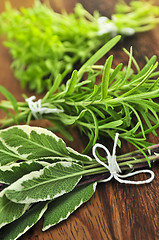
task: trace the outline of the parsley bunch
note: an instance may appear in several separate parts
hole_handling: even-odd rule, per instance
[[[114,36],[118,34],[127,35],[131,35],[137,32],[146,31],[153,28],[158,22],[159,8],[151,5],[151,3],[143,1],[132,1],[129,6],[122,2],[116,5],[116,12],[112,17],[112,19],[105,18],[100,18],[100,14],[96,11],[93,16],[83,8],[81,4],[75,5],[74,13],[68,14],[65,12],[61,14],[54,12],[49,6],[40,3],[40,1],[36,0],[34,6],[30,8],[21,7],[19,11],[6,4],[6,11],[1,14],[0,19],[0,33],[7,35],[7,39],[4,44],[10,51],[13,61],[11,66],[14,72],[15,77],[19,80],[23,88],[28,87],[38,93],[44,92],[44,90],[49,90],[58,74],[62,74],[62,81],[74,68],[75,64],[81,64],[87,60],[102,44],[106,42]]]

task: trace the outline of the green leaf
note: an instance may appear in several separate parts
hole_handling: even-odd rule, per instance
[[[102,118],[105,119],[105,117],[104,113],[97,108],[93,106],[89,106],[89,110],[90,108],[93,112],[94,110],[94,113],[98,115]]]
[[[29,208],[29,204],[21,204],[15,203],[6,198],[5,194],[5,190],[3,190],[0,194],[0,228],[13,221],[22,216],[27,209]]]
[[[136,91],[139,87],[143,85],[144,82],[145,84],[145,82],[154,70],[157,68],[158,64],[156,61],[156,64],[153,66],[151,66],[145,75],[145,77],[141,80],[143,81],[141,81],[133,88],[132,88],[128,91],[120,96],[120,97],[124,97],[129,95]]]
[[[5,146],[13,151],[15,151],[15,147],[16,148],[16,152],[19,157],[19,158],[23,158],[26,160],[30,160],[48,157],[53,158],[61,157],[62,159],[65,158],[65,160],[70,159],[72,150],[66,146],[65,142],[60,138],[59,138],[54,134],[52,132],[42,128],[36,127],[32,127],[25,125],[21,126],[11,127],[5,130],[1,130],[0,133],[0,138],[3,139]],[[75,161],[82,159],[81,158],[80,154],[78,152],[74,151],[73,150],[74,153]],[[92,159],[91,158],[83,155],[83,158],[87,159],[88,161]],[[8,155],[7,151],[6,153],[3,153]]]
[[[79,115],[75,116],[71,115],[73,116],[67,115],[65,113],[61,113],[62,115],[61,121],[65,124],[67,125],[71,125],[75,123],[78,119],[82,118],[86,111],[86,109],[85,109],[81,111]]]
[[[47,129],[54,132],[58,131],[63,133],[62,134],[67,140],[68,138],[68,140],[73,142],[74,139],[70,132],[68,132],[68,130],[60,121],[49,118],[49,119],[53,124],[54,126]]]
[[[13,163],[14,162],[15,162],[21,158],[16,154],[14,150],[13,151],[7,148],[8,147],[4,145],[0,139],[0,166],[1,166]]]
[[[127,126],[129,127],[131,123],[131,118],[132,120],[131,116],[131,112],[129,111],[129,107],[123,103],[123,107],[125,112],[125,117]]]
[[[5,166],[1,166],[0,169],[0,181],[1,183],[10,184],[16,181],[23,176],[33,171],[37,171],[43,168],[43,167],[48,164],[46,163],[34,161],[29,161],[25,162],[15,163]]]
[[[128,64],[125,75],[123,81],[124,82],[126,82],[128,78],[131,71],[131,66],[133,57],[132,59],[132,47],[130,47],[130,52]]]
[[[152,56],[151,58],[147,63],[138,74],[134,76],[133,80],[139,79],[140,78],[144,76],[149,70],[151,66],[155,63],[157,58],[156,55]]]
[[[13,108],[18,115],[19,111],[18,113],[18,107],[16,99],[14,97],[7,89],[0,85],[0,92],[9,100],[13,107]]]
[[[40,220],[47,208],[47,203],[45,202],[41,202],[31,207],[22,217],[18,219],[6,226],[1,229],[0,234],[3,240],[15,240],[19,238],[21,236],[27,231]]]
[[[113,59],[113,58],[112,54],[106,61],[105,65],[104,66],[102,81],[101,86],[101,100],[105,99],[107,97],[108,91],[109,82],[110,74],[111,67]]]
[[[99,132],[98,125],[98,121],[94,113],[93,114],[93,110],[92,112],[89,108],[88,110],[90,113],[93,119],[95,131],[94,139],[93,144],[94,146],[98,138],[98,130]]]
[[[62,77],[60,73],[55,79],[53,84],[51,88],[46,94],[43,99],[43,101],[46,101],[58,88],[62,80]]]
[[[90,132],[87,133],[89,140],[88,144],[87,145],[83,151],[82,153],[88,153],[92,146],[93,146],[94,138],[94,133],[92,129],[90,127]]]
[[[123,66],[123,64],[121,63],[119,64],[118,64],[116,68],[114,70],[110,77],[110,78],[109,82],[112,83],[112,82],[116,77],[120,71]]]
[[[141,71],[140,70],[140,68],[134,57],[132,55],[132,60],[136,68],[137,72]],[[127,51],[124,47],[123,50],[129,57],[130,59],[131,53],[132,52]]]
[[[105,129],[111,128],[115,128],[121,125],[122,125],[123,121],[121,120],[116,120],[118,121],[113,121],[109,123],[104,124],[100,126],[99,125],[99,129],[104,129],[107,128]]]
[[[71,79],[67,81],[69,82],[66,83],[66,95],[69,95],[73,93],[77,80],[77,74],[78,74],[77,70],[74,70],[72,74]]]
[[[73,190],[81,178],[83,171],[83,167],[77,164],[69,162],[57,162],[50,165],[41,170],[32,172],[24,176],[9,186],[5,192],[6,196],[12,201],[20,203],[32,203],[42,201],[50,200],[58,197]]]
[[[96,183],[94,183],[88,186],[82,186],[75,189],[71,192],[67,194],[62,196],[56,200],[54,200],[49,204],[48,209],[45,213],[44,216],[43,231],[44,231],[55,225],[60,222],[66,219],[78,208],[84,203],[90,199],[95,191],[96,187]]]
[[[86,63],[82,66],[78,72],[78,79],[80,79],[82,77],[83,73],[87,68],[87,67],[91,66],[104,56],[108,51],[109,53],[109,50],[113,48],[121,38],[121,36],[117,36],[115,37],[108,42],[95,53]]]

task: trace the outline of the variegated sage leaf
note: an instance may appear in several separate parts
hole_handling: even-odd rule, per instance
[[[62,196],[57,199],[53,200],[49,205],[47,210],[44,215],[44,222],[42,231],[43,230],[44,231],[55,225],[60,222],[68,218],[71,213],[72,213],[79,207],[84,203],[90,199],[95,191],[96,187],[96,183],[93,183],[93,184],[86,186],[82,186],[78,187],[71,192],[66,194]]]
[[[40,220],[47,208],[47,203],[45,202],[40,202],[31,207],[22,217],[9,224],[1,229],[0,233],[1,239],[6,240],[16,240],[26,232],[34,225]]]
[[[0,139],[0,166],[6,165],[11,163],[15,162],[20,159],[19,156],[20,155],[15,154],[14,151],[11,150],[6,147]]]
[[[32,127],[25,125],[21,126],[16,126],[5,129],[0,131],[0,138],[8,149],[16,154],[23,159],[28,160],[50,158],[52,159],[55,158],[68,159],[68,161],[73,160],[77,162],[79,160],[85,161],[89,161],[93,160],[89,157],[85,155],[80,154],[74,150],[66,146],[65,142],[50,131],[47,130],[43,128],[36,127]]]
[[[11,184],[16,181],[23,176],[33,171],[37,171],[41,169],[45,166],[47,165],[47,163],[40,161],[42,162],[38,162],[33,160],[34,161],[29,161],[17,163],[15,163],[5,166],[1,166],[0,169],[0,183]]]
[[[27,204],[20,204],[12,202],[8,199],[6,197],[4,193],[5,191],[4,189],[0,194],[0,228],[13,221],[22,216],[24,213],[29,207],[29,205]],[[3,239],[2,237],[1,239]]]
[[[19,203],[32,203],[42,201],[50,200],[58,197],[73,190],[81,178],[84,171],[82,166],[75,163],[65,162],[58,162],[49,165],[38,171],[34,171],[24,176],[9,186],[5,192],[6,196],[12,201]]]

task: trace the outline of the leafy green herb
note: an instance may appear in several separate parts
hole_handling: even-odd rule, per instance
[[[59,160],[65,159],[72,162],[76,157],[76,161],[90,161],[89,157],[81,155],[75,151],[66,146],[66,145],[61,139],[56,136],[51,132],[45,129],[39,128],[32,129],[27,125],[16,128],[12,127],[6,130],[1,131],[0,136],[0,150],[2,154],[3,152],[3,157],[0,162],[2,166],[10,164],[15,163],[19,160],[27,161],[26,163],[29,164],[28,160],[42,160],[46,159]],[[39,165],[34,166],[34,170],[39,170]],[[21,163],[18,167],[22,170]],[[14,157],[13,159],[12,152],[14,152]],[[5,161],[2,161],[4,157]],[[16,142],[15,139],[15,134],[16,136]],[[5,142],[7,144],[4,144],[4,140]],[[17,170],[12,168],[12,170]],[[30,133],[30,129],[32,130]]]
[[[7,2],[6,7],[6,11],[1,14],[0,19],[0,33],[7,35],[7,40],[4,44],[10,51],[13,60],[12,67],[16,78],[19,79],[22,87],[28,87],[38,93],[42,93],[45,89],[49,90],[56,78],[56,84],[54,88],[65,78],[65,76],[73,70],[75,63],[82,63],[88,59],[102,44],[106,42],[115,35],[119,34],[126,35],[130,35],[136,32],[146,31],[155,27],[159,21],[157,17],[159,14],[159,7],[151,5],[151,2],[143,1],[131,1],[130,5],[126,5],[123,1],[116,6],[116,12],[112,17],[112,19],[100,18],[100,14],[96,11],[93,16],[83,8],[81,4],[77,4],[74,10],[74,13],[69,14],[65,13],[59,14],[53,11],[49,6],[40,3],[40,1],[36,0],[34,6],[31,8],[27,8],[21,7],[19,11],[12,8]],[[57,82],[57,77],[60,73],[61,75]]]
[[[111,56],[107,59],[104,66],[96,66],[95,63],[103,54],[102,50],[106,51],[118,41],[118,36],[111,40],[86,62],[79,70],[73,71],[71,78],[64,84],[58,87],[58,92],[54,92],[56,88],[54,86],[49,90],[41,101],[42,107],[50,109],[61,109],[62,111],[58,113],[40,114],[37,109],[38,118],[45,118],[54,124],[53,131],[57,130],[60,131],[71,140],[70,134],[66,126],[76,127],[85,135],[89,138],[89,143],[84,152],[89,150],[96,142],[99,137],[103,135],[114,139],[116,133],[120,132],[120,137],[130,142],[140,149],[147,146],[151,143],[146,142],[146,134],[151,132],[156,135],[155,130],[159,127],[158,118],[159,107],[155,102],[155,98],[159,97],[158,76],[156,56],[147,61],[146,65],[140,70],[137,63],[132,55],[132,48],[129,54],[126,49],[125,51],[129,56],[129,62],[127,67],[120,64],[114,69],[111,68],[113,57]],[[1,120],[2,127],[9,126],[18,122],[29,124],[31,119],[34,119],[32,111],[26,102],[22,102],[16,103],[19,113],[15,115],[10,116],[9,109],[14,109],[16,114],[15,105],[10,97],[9,101],[1,101],[0,106],[8,115],[7,118]],[[26,155],[32,149],[37,149],[37,153],[32,154],[35,156],[42,155],[38,145],[33,144],[32,147],[26,148]],[[137,67],[137,72],[134,71],[132,65],[134,62]],[[95,84],[97,78],[102,80],[99,84]],[[11,153],[14,162],[15,153]],[[28,160],[32,158],[32,155],[28,155]],[[86,80],[81,80],[84,74]],[[13,140],[13,145],[19,144]],[[37,139],[37,143],[43,139]],[[11,142],[10,136],[8,136],[9,141]],[[65,154],[61,153],[60,157]],[[22,147],[25,145],[22,142]],[[4,156],[2,161],[5,161]],[[32,137],[34,139],[36,135]]]
[[[6,189],[5,193],[8,199],[10,199],[14,202],[21,203],[32,203],[42,201],[50,200],[56,198],[73,190],[83,175],[80,174],[84,171],[83,167],[77,164],[68,162],[59,162],[51,164],[43,169],[39,171],[34,171],[24,176],[18,181],[18,180]]]
[[[29,204],[18,204],[11,201],[5,196],[4,192],[3,190],[0,194],[0,228],[1,228],[7,224],[8,224],[13,221],[17,219],[23,215],[29,207]]]
[[[4,166],[0,166],[0,184],[5,183],[3,190],[0,193],[0,234],[3,240],[14,240],[18,238],[33,226],[40,218],[44,217],[43,230],[44,231],[64,220],[79,207],[91,198],[96,189],[97,181],[109,176],[108,170],[102,166],[89,156],[81,154],[66,146],[64,141],[48,130],[36,127],[29,127],[30,126],[16,126],[0,131],[0,142],[4,143],[0,146],[0,150],[7,149],[4,153],[8,159]],[[132,171],[136,168],[147,167],[147,160],[141,152],[136,151],[116,157],[121,170]],[[148,156],[150,162],[158,160],[158,155],[153,153],[158,153],[159,145],[155,145],[147,150],[143,148],[143,153]],[[37,145],[37,139],[39,139],[39,150],[41,147],[41,156],[36,154],[36,149],[30,148],[30,156],[28,150],[31,145]],[[12,164],[12,157],[9,152],[14,152],[18,156]],[[99,156],[101,160],[107,163],[107,159]],[[63,156],[60,155],[63,151]],[[15,143],[13,143],[13,138]]]
[[[57,224],[63,220],[67,219],[72,212],[73,212],[84,203],[88,201],[91,198],[95,191],[96,187],[96,183],[94,183],[87,186],[81,186],[75,189],[71,192],[62,196],[55,200],[50,203],[48,207],[48,211],[44,215],[43,231],[44,231]]]
[[[31,227],[37,223],[40,218],[41,220],[41,218],[47,209],[47,205],[49,205],[45,202],[40,202],[30,208],[24,215],[11,223],[5,226],[1,231],[1,235],[2,239],[7,240],[15,240],[17,239],[30,229]],[[16,205],[15,209],[15,211],[17,207]]]
[[[159,20],[157,17],[159,16],[159,10],[158,6],[153,6],[151,1],[144,1],[146,0],[140,1],[130,1],[129,5],[124,2],[126,1],[121,0],[116,4],[115,8],[116,14],[112,17],[117,27],[120,31],[120,34],[124,34],[124,30],[128,28],[132,28],[136,32],[140,32],[147,31],[155,27]]]

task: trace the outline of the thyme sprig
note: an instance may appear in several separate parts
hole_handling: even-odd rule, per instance
[[[19,11],[12,8],[7,2],[6,7],[6,11],[1,14],[0,19],[0,32],[6,35],[7,39],[4,44],[10,51],[13,61],[11,66],[14,72],[15,77],[20,80],[21,86],[24,88],[28,86],[32,90],[34,90],[38,93],[44,92],[45,89],[49,90],[53,82],[59,73],[62,74],[61,81],[73,70],[75,63],[79,63],[80,65],[84,62],[102,45],[115,35],[119,34],[126,35],[130,35],[136,32],[146,31],[155,27],[159,20],[156,16],[159,16],[159,7],[151,5],[151,2],[143,1],[131,1],[130,5],[126,5],[123,1],[116,5],[116,10],[111,19],[102,20],[102,26],[99,22],[100,13],[96,11],[93,16],[83,8],[81,4],[77,4],[74,10],[74,13],[69,14],[65,13],[59,14],[53,11],[49,6],[40,3],[40,1],[36,0],[34,6],[30,8],[21,7]]]
[[[156,135],[155,131],[159,126],[159,120],[158,116],[159,108],[155,100],[159,95],[159,72],[157,71],[158,63],[155,56],[148,60],[144,67],[140,70],[138,65],[132,55],[132,47],[129,53],[126,49],[125,51],[129,56],[128,66],[123,66],[120,62],[114,70],[112,67],[113,56],[108,57],[104,65],[99,66],[94,65],[98,52],[82,66],[79,71],[74,70],[71,77],[66,84],[59,85],[60,74],[56,79],[51,89],[46,94],[41,101],[42,107],[53,108],[57,108],[63,110],[63,112],[46,114],[38,117],[47,119],[55,126],[51,128],[53,131],[58,130],[65,136],[72,141],[72,137],[67,127],[69,126],[78,128],[82,134],[86,135],[89,139],[89,143],[85,149],[85,152],[89,151],[91,147],[95,144],[98,138],[103,135],[114,139],[116,133],[120,132],[120,137],[131,143],[142,151],[141,148],[145,148],[151,144],[146,141],[146,134],[151,132]],[[6,112],[8,118],[1,119],[0,123],[2,128],[11,125],[21,123],[25,123],[29,124],[30,120],[34,119],[31,111],[26,102],[17,102],[13,96],[5,89],[1,85],[0,90],[9,101],[3,100],[0,104],[0,108]],[[133,69],[133,61],[137,67],[136,73]],[[8,109],[13,109],[17,115],[11,113]],[[97,78],[102,81],[98,84],[96,83]],[[81,79],[85,75],[85,80]]]

